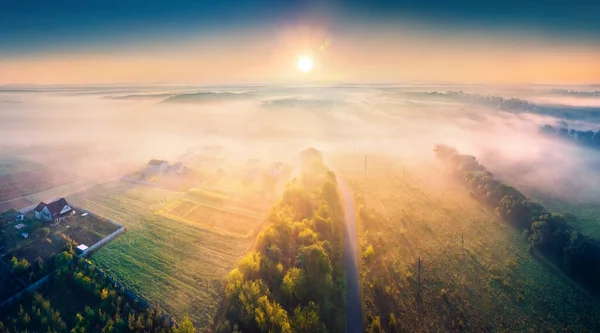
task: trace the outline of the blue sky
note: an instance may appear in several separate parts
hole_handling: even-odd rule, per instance
[[[322,80],[373,82],[386,81],[436,81],[564,83],[596,82],[600,76],[600,0],[395,0],[302,1],[293,0],[0,0],[0,84],[19,83],[186,82],[213,82],[217,83]],[[297,73],[295,61],[306,54],[314,58],[314,70],[305,74]]]
[[[205,35],[229,29],[281,24],[292,21],[318,21],[342,29],[344,25],[359,23],[372,25],[399,22],[405,19],[416,19],[426,24],[442,29],[446,27],[465,29],[502,30],[514,33],[531,30],[560,38],[586,40],[593,42],[600,40],[600,1],[532,0],[483,1],[479,0],[404,0],[342,1],[208,0],[50,0],[1,0],[0,11],[0,54],[14,55],[41,52],[48,49],[57,48],[97,47],[118,45],[133,39],[140,40],[159,37],[168,38],[177,38],[191,34]]]

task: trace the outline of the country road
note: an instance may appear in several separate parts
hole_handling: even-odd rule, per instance
[[[344,240],[346,291],[346,333],[362,332],[362,311],[359,280],[356,235],[356,227],[355,208],[351,192],[342,178],[338,175],[336,176],[338,184],[342,194],[345,214],[345,231]]]

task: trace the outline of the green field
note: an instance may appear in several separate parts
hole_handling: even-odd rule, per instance
[[[185,223],[177,219],[169,218],[157,212],[167,206],[179,207],[179,203],[187,205],[193,218],[193,211],[197,209],[204,211],[208,208],[182,200],[186,194],[142,185],[138,185],[124,182],[112,182],[88,189],[68,198],[74,204],[106,217],[127,227],[126,232],[94,254],[91,259],[133,291],[153,304],[158,305],[176,318],[183,318],[186,314],[200,327],[206,327],[211,324],[224,290],[223,284],[229,272],[253,244],[253,238],[234,236],[213,228],[207,228],[201,223]]]
[[[504,224],[472,198],[461,184],[456,183],[432,162],[413,164],[406,160],[376,156],[369,156],[369,174],[365,179],[363,156],[342,156],[333,160],[338,172],[344,176],[353,188],[357,207],[361,261],[360,269],[363,304],[366,319],[365,328],[378,321],[386,331],[527,331],[531,328],[535,331],[592,331],[600,325],[600,306],[581,289],[557,271],[532,256],[520,232]],[[422,307],[420,316],[417,301],[417,263],[419,256],[422,261],[421,296]],[[464,253],[461,245],[464,234]]]
[[[585,200],[579,199],[574,199],[561,198],[545,195],[545,194],[535,190],[528,190],[526,193],[546,207],[551,211],[568,213],[572,214],[575,218],[571,223],[577,230],[586,235],[596,238],[600,238],[600,204],[598,200],[589,199]],[[600,193],[594,198],[599,198]]]

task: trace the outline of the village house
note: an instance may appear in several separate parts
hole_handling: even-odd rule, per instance
[[[169,165],[169,163],[165,160],[161,160],[153,159],[149,161],[147,165],[146,170],[151,173],[163,173],[168,169]]]
[[[39,203],[34,210],[36,218],[47,221],[59,221],[72,214],[73,210],[64,198],[61,198],[58,200],[47,204],[43,202]]]
[[[269,173],[272,176],[279,176],[283,170],[284,166],[283,163],[277,162],[279,163],[274,163],[270,166]]]
[[[179,162],[169,167],[168,172],[168,174],[180,175],[185,173],[187,171],[187,167],[181,162]]]

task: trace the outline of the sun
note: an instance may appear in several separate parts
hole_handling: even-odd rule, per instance
[[[308,73],[312,69],[313,65],[313,60],[309,57],[305,56],[298,58],[297,66],[298,70],[304,73]]]

